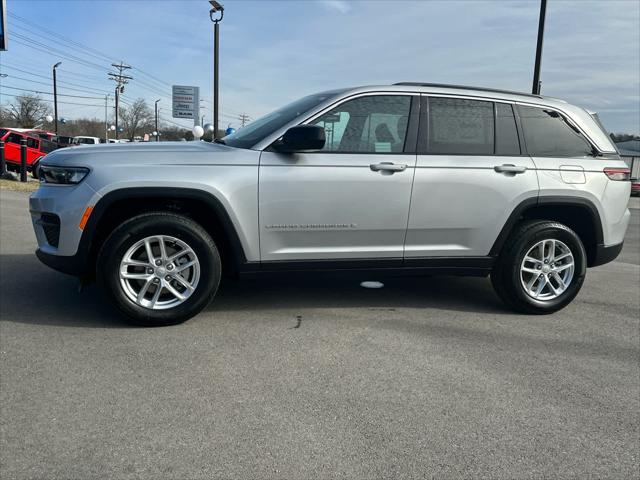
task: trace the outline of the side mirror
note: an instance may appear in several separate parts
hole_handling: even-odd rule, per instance
[[[285,153],[289,153],[321,150],[325,144],[325,132],[324,127],[312,125],[300,125],[291,128],[286,131],[281,140],[274,144],[274,148],[279,152]]]

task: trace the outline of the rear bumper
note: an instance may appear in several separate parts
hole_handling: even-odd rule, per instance
[[[595,257],[593,261],[588,267],[594,267],[602,265],[610,262],[617,258],[621,251],[623,247],[623,243],[618,244],[610,246],[598,245],[597,248]]]

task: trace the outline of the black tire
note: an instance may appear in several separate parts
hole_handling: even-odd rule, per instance
[[[535,220],[524,222],[517,226],[505,244],[491,274],[491,282],[497,294],[508,306],[520,312],[530,314],[550,314],[563,308],[573,300],[580,290],[584,282],[586,271],[587,261],[585,249],[580,239],[575,232],[565,225],[553,221]],[[546,239],[553,239],[562,241],[570,250],[573,256],[575,267],[573,278],[566,290],[554,299],[544,300],[537,299],[527,293],[521,281],[520,272],[520,267],[527,252],[537,243]]]
[[[38,162],[34,164],[33,165],[31,168],[31,174],[34,179],[38,179],[39,177],[39,162]]]
[[[196,315],[212,301],[218,288],[221,276],[221,260],[215,243],[211,237],[199,224],[188,218],[177,214],[162,212],[156,212],[139,215],[128,220],[115,229],[105,242],[99,253],[96,266],[96,275],[98,283],[111,303],[134,324],[144,326],[165,326],[179,324]],[[127,250],[140,240],[153,235],[172,236],[188,244],[197,256],[200,266],[200,276],[196,288],[187,299],[177,306],[163,310],[155,310],[138,305],[126,295],[120,282],[120,263]]]

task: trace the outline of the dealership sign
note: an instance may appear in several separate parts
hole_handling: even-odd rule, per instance
[[[189,86],[180,86],[174,85],[172,88],[172,114],[173,118],[192,119],[197,119],[199,115],[199,87]]]

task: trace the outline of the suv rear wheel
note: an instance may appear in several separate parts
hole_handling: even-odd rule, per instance
[[[110,300],[134,323],[145,326],[163,326],[181,323],[200,312],[213,299],[219,284],[221,273],[221,263],[219,254],[213,239],[199,224],[184,216],[160,212],[141,215],[126,221],[115,230],[105,242],[98,257],[97,270],[98,281]]]
[[[586,271],[586,254],[580,238],[568,227],[560,223],[549,221],[530,221],[522,224],[512,233],[494,267],[491,278],[494,288],[502,300],[513,308],[521,312],[533,314],[543,314],[552,313],[565,307],[579,292],[584,282]]]

